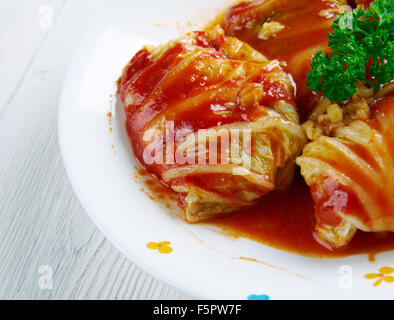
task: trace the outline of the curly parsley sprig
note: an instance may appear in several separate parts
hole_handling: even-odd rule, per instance
[[[363,80],[376,89],[394,78],[394,0],[376,0],[370,4],[370,9],[356,9],[351,12],[343,13],[335,20],[332,26],[332,32],[328,35],[331,52],[325,54],[321,51],[317,52],[311,63],[312,70],[308,74],[307,82],[310,89],[316,92],[323,92],[328,99],[341,103],[349,99],[356,91],[356,83]]]

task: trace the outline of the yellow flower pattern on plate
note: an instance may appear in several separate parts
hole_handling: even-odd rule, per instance
[[[378,271],[381,273],[374,273],[365,275],[365,278],[370,280],[374,279],[378,279],[377,280],[374,284],[375,287],[379,286],[383,281],[387,282],[388,283],[393,283],[394,281],[394,276],[389,276],[394,273],[394,269],[390,267],[383,267]]]
[[[162,241],[164,242],[155,243],[157,242],[151,242],[146,245],[147,247],[148,248],[152,250],[157,250],[162,254],[168,254],[172,252],[174,250],[170,247],[171,243],[172,242],[166,241]]]

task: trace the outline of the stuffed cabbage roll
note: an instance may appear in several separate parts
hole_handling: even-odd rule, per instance
[[[339,127],[334,129],[331,137],[322,136],[305,147],[303,154],[297,161],[301,168],[302,174],[310,187],[315,204],[317,222],[316,227],[316,233],[321,240],[336,248],[341,247],[349,243],[358,229],[368,232],[375,232],[394,231],[394,97],[389,96],[374,104],[371,108],[371,116],[367,121],[356,120],[345,126]]]
[[[312,93],[309,89],[306,81],[312,58],[318,50],[329,51],[327,34],[330,32],[333,21],[340,13],[352,10],[345,0],[257,0],[249,1],[245,0],[227,10],[223,18],[213,23],[220,23],[225,30],[227,35],[236,37],[250,45],[270,59],[277,59],[283,62],[285,70],[291,74],[297,84],[296,101],[302,117],[306,119],[312,111],[314,106],[320,99],[321,95]]]
[[[300,125],[293,97],[294,89],[288,75],[280,68],[278,60],[271,61],[248,45],[234,38],[224,36],[220,27],[210,32],[195,32],[182,39],[171,42],[163,46],[141,49],[125,68],[119,83],[119,91],[127,116],[127,129],[136,156],[142,166],[179,194],[180,203],[189,222],[196,222],[221,214],[254,205],[258,199],[275,188],[285,188],[293,178],[296,158],[300,153],[306,141]]]

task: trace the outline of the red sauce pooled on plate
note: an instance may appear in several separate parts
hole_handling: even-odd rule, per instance
[[[278,249],[302,255],[321,258],[333,258],[349,256],[359,254],[368,254],[372,262],[376,254],[387,251],[394,250],[394,233],[368,233],[359,231],[348,246],[332,251],[324,247],[316,241],[314,231],[316,221],[314,204],[309,187],[305,183],[302,177],[298,175],[293,183],[286,192],[275,191],[265,196],[255,207],[228,214],[220,218],[210,220],[202,224],[217,226],[230,236],[244,237]],[[150,183],[146,186],[154,196],[155,201],[172,202],[179,197],[174,191],[160,183],[157,179],[149,179]],[[144,175],[150,175],[143,170]]]
[[[295,181],[287,192],[274,192],[265,196],[255,208],[248,209],[235,213],[231,213],[224,217],[215,219],[208,223],[219,226],[238,235],[287,251],[304,255],[318,257],[339,257],[365,253],[373,255],[382,252],[394,249],[394,233],[367,233],[359,231],[349,245],[344,248],[333,251],[327,249],[318,243],[315,239],[314,231],[315,225],[315,213],[314,204],[309,188],[300,176]]]

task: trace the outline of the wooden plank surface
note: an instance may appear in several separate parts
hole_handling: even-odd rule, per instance
[[[119,253],[95,227],[81,206],[72,189],[64,170],[58,147],[56,121],[59,93],[68,61],[78,38],[100,2],[104,0],[1,0],[0,7],[0,206],[0,299],[185,299],[184,295],[148,275]]]

